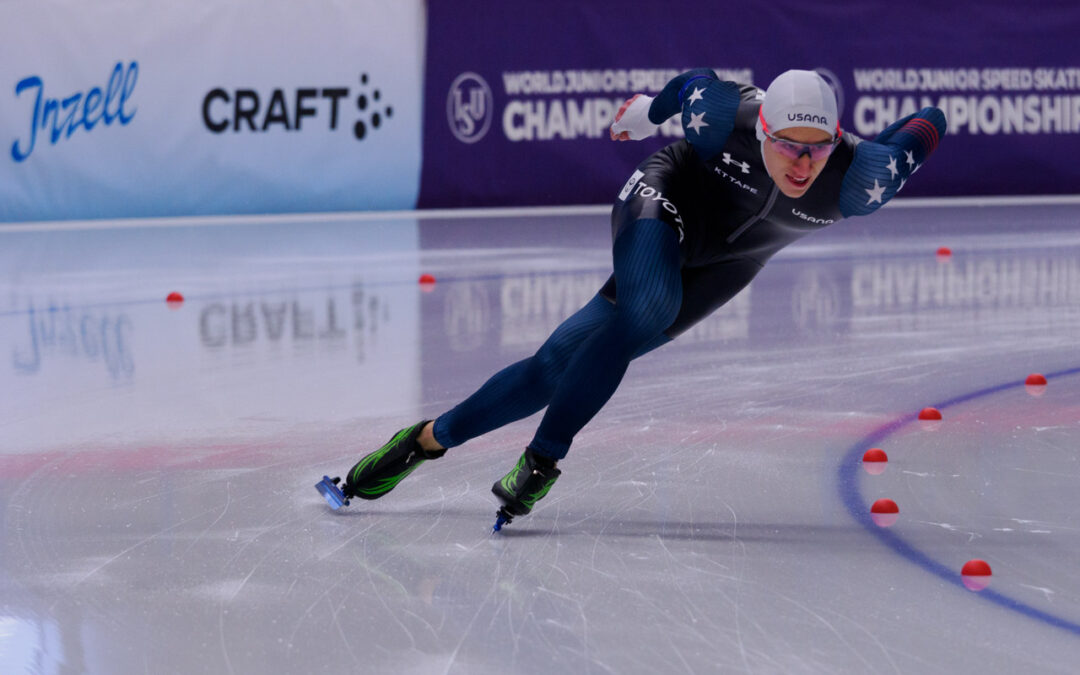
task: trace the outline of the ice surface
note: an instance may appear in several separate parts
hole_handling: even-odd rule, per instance
[[[1080,477],[1080,375],[1063,374],[1080,366],[1080,236],[1076,206],[893,208],[812,235],[774,258],[748,290],[687,335],[634,363],[618,393],[576,440],[557,486],[531,513],[491,536],[496,504],[489,487],[517,458],[539,418],[525,420],[468,443],[421,467],[386,498],[332,511],[312,486],[343,471],[402,426],[447,410],[499,368],[531,353],[557,324],[591,297],[611,272],[606,215],[415,220],[319,219],[247,225],[0,232],[0,338],[5,346],[0,398],[0,669],[5,673],[874,673],[1069,672],[1080,662],[1080,520],[1075,509]],[[959,569],[975,557],[993,567],[989,588],[975,594],[961,586]],[[883,496],[899,504],[899,522],[880,533],[862,509]],[[865,474],[860,459],[868,447],[884,447],[890,460],[882,475]],[[912,421],[921,407],[944,404],[942,427],[929,433]],[[1028,395],[1022,381],[1032,371],[1051,376],[1043,396]],[[423,271],[439,279],[428,293],[415,282]],[[187,298],[177,311],[163,301],[172,290]],[[934,254],[944,244],[955,254],[944,264]]]

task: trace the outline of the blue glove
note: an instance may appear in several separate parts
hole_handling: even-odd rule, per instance
[[[841,188],[839,203],[842,214],[847,217],[872,213],[896,195],[913,173],[922,165],[937,146],[947,129],[944,113],[939,108],[927,107],[892,124],[872,141],[863,141],[855,147],[853,160],[846,173]]]

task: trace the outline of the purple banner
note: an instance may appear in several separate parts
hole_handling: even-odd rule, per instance
[[[869,2],[838,9],[836,4],[779,2],[763,6],[705,0],[643,3],[600,0],[586,3],[565,1],[500,3],[465,0],[429,3],[421,207],[606,203],[614,198],[637,162],[683,134],[676,121],[665,124],[660,135],[642,142],[611,142],[607,128],[620,103],[634,93],[655,94],[671,76],[691,67],[713,67],[721,77],[766,86],[778,74],[790,68],[816,69],[837,88],[844,130],[869,139],[894,120],[929,104],[943,108],[950,130],[933,157],[904,190],[904,196],[1076,193],[1080,184],[1080,165],[1074,159],[1080,147],[1080,58],[1070,45],[1080,30],[1080,4],[1054,1],[1037,9],[1014,3]]]

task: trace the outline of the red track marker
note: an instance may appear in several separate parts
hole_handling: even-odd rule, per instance
[[[872,475],[879,475],[885,471],[888,460],[887,454],[881,448],[872,448],[865,452],[863,458],[863,467],[866,472]]]
[[[962,578],[962,582],[967,589],[974,591],[980,591],[984,589],[989,585],[992,572],[990,566],[985,561],[978,559],[973,559],[964,564],[961,571]]]
[[[1033,396],[1038,397],[1042,396],[1046,392],[1047,380],[1042,374],[1034,373],[1028,376],[1025,381],[1025,388],[1028,393]]]
[[[889,527],[896,523],[898,519],[899,511],[897,504],[893,501],[889,499],[879,499],[871,506],[871,517],[874,523],[880,527]]]

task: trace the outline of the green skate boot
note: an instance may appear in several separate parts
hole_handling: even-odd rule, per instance
[[[536,502],[547,494],[561,473],[555,466],[555,461],[538,454],[527,447],[515,467],[492,487],[492,491],[504,505],[497,512],[496,522],[493,528],[494,532],[500,531],[503,525],[511,523],[514,516],[526,515],[531,511]]]
[[[421,431],[431,420],[425,420],[417,424],[399,431],[382,447],[361,459],[348,473],[344,484],[341,489],[345,505],[351,497],[372,500],[381,497],[393,489],[402,480],[426,460],[441,458],[447,450],[425,451],[417,440]]]

